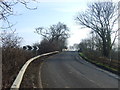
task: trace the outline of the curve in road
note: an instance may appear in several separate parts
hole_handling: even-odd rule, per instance
[[[100,70],[99,68],[88,62],[87,62],[81,58],[78,54],[78,52],[72,51],[64,51],[66,52],[62,52],[47,59],[42,66],[41,72],[41,76],[42,84],[43,88],[118,88],[118,80],[113,76],[109,75],[113,73],[106,73]]]

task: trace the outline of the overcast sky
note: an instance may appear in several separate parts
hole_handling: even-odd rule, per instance
[[[70,38],[68,40],[68,45],[73,45],[74,43],[78,43],[83,39],[89,36],[89,34],[90,30],[86,29],[81,29],[79,25],[77,24],[76,24],[75,20],[74,20],[76,16],[77,16],[79,12],[84,11],[89,3],[95,1],[93,0],[39,0],[39,3],[35,3],[31,2],[29,5],[29,7],[36,7],[37,5],[37,9],[36,10],[32,10],[24,9],[26,8],[22,5],[19,5],[15,6],[14,10],[16,14],[16,16],[13,16],[9,17],[10,22],[11,22],[16,25],[13,28],[14,30],[15,28],[19,36],[23,37],[23,41],[22,45],[32,45],[33,43],[40,42],[42,38],[41,36],[35,33],[34,34],[35,28],[43,26],[44,27],[49,27],[50,25],[57,24],[59,22],[61,22],[65,24],[69,27],[70,31]]]

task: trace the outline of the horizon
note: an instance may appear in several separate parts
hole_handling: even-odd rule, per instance
[[[29,10],[24,7],[24,6],[19,4],[15,6],[14,10],[16,14],[16,16],[11,16],[7,19],[9,19],[11,23],[15,24],[12,28],[14,31],[16,28],[16,34],[17,32],[19,36],[23,38],[22,46],[27,45],[32,45],[41,41],[42,40],[42,36],[41,36],[36,33],[34,33],[35,29],[35,28],[42,27],[49,28],[50,25],[57,24],[59,22],[66,24],[70,31],[70,38],[68,38],[67,43],[68,41],[68,46],[72,46],[72,45],[80,43],[81,40],[87,38],[91,35],[89,34],[91,30],[87,28],[82,29],[81,30],[80,25],[78,25],[74,19],[81,11],[85,11],[87,7],[87,3],[88,4],[95,1],[93,0],[86,0],[82,1],[78,0],[70,0],[62,1],[64,0],[59,1],[51,0],[39,0],[39,3],[31,3],[30,2],[29,7],[33,7],[33,8],[37,6],[37,9],[35,10]],[[112,0],[115,1],[117,0]]]

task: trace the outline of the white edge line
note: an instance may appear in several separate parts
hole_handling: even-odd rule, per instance
[[[40,85],[39,83],[40,88],[43,88],[42,83],[41,75],[41,71],[43,63],[40,65],[39,77]]]
[[[96,68],[95,69],[102,72],[106,73],[108,75],[113,77],[114,78],[118,79],[119,80],[120,79],[119,75],[113,73],[109,71],[103,69],[96,66]],[[90,63],[91,64],[90,62],[85,60],[80,56],[78,56],[86,62],[86,63]]]
[[[54,53],[58,53],[60,51],[56,51],[54,52],[47,53],[45,54],[39,55],[28,60],[23,66],[19,72],[16,78],[11,87],[11,90],[13,90],[13,88],[19,88],[22,80],[23,78],[23,76],[29,64],[34,60],[42,56],[46,56]]]

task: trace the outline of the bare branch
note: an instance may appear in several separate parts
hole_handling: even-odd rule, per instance
[[[18,4],[21,4],[25,6],[25,8],[29,9],[30,10],[34,10],[38,8],[36,7],[34,7],[32,8],[27,5],[31,2],[30,1],[36,2],[34,1],[36,0],[29,0],[28,2],[25,0],[11,0],[9,1],[4,0],[0,1],[0,21],[6,21],[8,24],[9,25],[5,27],[6,29],[6,27],[10,28],[14,25],[10,25],[10,23],[8,19],[9,16],[15,15],[14,10],[14,6]],[[4,28],[4,27],[3,26],[3,28]]]
[[[99,35],[102,41],[103,49],[103,55],[108,57],[108,56],[110,52],[111,46],[115,41],[117,37],[115,33],[115,37],[112,43],[111,45],[111,37],[111,36],[113,29],[113,28],[117,21],[120,16],[117,12],[118,12],[118,9],[116,4],[110,1],[107,2],[95,2],[89,5],[87,10],[85,12],[81,12],[76,18],[76,21],[82,26],[92,29],[92,31],[93,31],[98,35]]]

